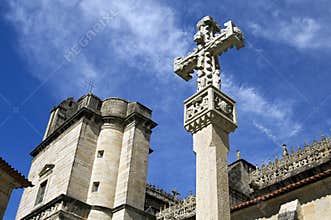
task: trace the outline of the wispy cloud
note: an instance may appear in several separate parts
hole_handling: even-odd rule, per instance
[[[32,67],[34,75],[43,80],[52,69],[62,61],[68,61],[63,69],[57,73],[57,80],[54,86],[69,94],[76,94],[81,85],[89,79],[95,80],[99,88],[98,93],[103,94],[110,89],[116,89],[122,83],[127,82],[134,75],[126,76],[123,72],[123,65],[137,70],[129,74],[144,74],[163,82],[167,82],[171,78],[173,58],[184,54],[188,51],[192,36],[188,35],[178,24],[175,12],[171,7],[148,0],[143,3],[131,0],[117,0],[110,2],[106,0],[84,1],[69,2],[64,0],[60,1],[40,0],[22,2],[15,0],[9,2],[11,8],[6,17],[16,26],[18,32],[21,46]],[[293,105],[285,101],[270,101],[261,95],[256,88],[247,86],[239,86],[227,75],[223,80],[224,90],[235,96],[238,102],[240,112],[249,116],[251,120],[255,122],[255,127],[260,128],[268,133],[281,139],[295,135],[301,129],[301,125],[292,119]],[[250,26],[254,34],[291,43],[300,48],[311,46],[310,42],[321,28],[314,19],[306,18],[294,18],[289,23],[284,21],[266,26],[261,23],[251,23]],[[79,53],[67,60],[65,54],[78,44]],[[103,18],[110,13],[112,18],[105,23]],[[102,29],[95,30],[95,25],[103,23]],[[83,46],[79,44],[81,39],[88,39]],[[92,30],[96,33],[92,36],[87,34]],[[280,16],[276,12],[273,16]],[[172,103],[173,99],[166,102]]]
[[[331,43],[328,42],[331,40],[329,30],[325,30],[318,21],[313,18],[307,17],[293,17],[289,20],[279,19],[269,20],[268,22],[256,23],[253,22],[249,23],[249,27],[254,35],[265,38],[269,40],[276,41],[288,44],[292,46],[300,49],[311,48],[320,48],[331,47]]]
[[[230,75],[226,74],[227,75],[223,75],[223,83],[222,83],[224,91],[232,95],[237,101],[239,114],[241,114],[243,118],[248,119],[252,122],[254,126],[268,137],[275,143],[279,143],[294,136],[300,132],[302,125],[294,119],[293,111],[294,107],[292,102],[289,100],[283,100],[271,101],[260,93],[257,89],[251,86],[238,85]]]
[[[127,0],[117,0],[110,2],[106,0],[84,1],[60,1],[40,0],[23,2],[14,0],[9,2],[10,10],[6,16],[15,26],[18,32],[20,47],[31,65],[33,74],[41,80],[45,79],[50,71],[64,60],[69,61],[57,75],[59,79],[67,80],[67,85],[58,82],[54,86],[68,92],[69,87],[73,92],[82,87],[81,83],[89,79],[95,80],[102,87],[104,78],[111,79],[119,84],[126,76],[118,73],[123,65],[139,70],[130,74],[144,73],[158,75],[161,81],[169,80],[168,74],[172,71],[172,61],[173,57],[183,54],[187,51],[188,42],[186,33],[178,27],[175,17],[175,13],[170,7],[148,0],[143,2]],[[105,25],[91,37],[90,32],[101,22]],[[70,56],[70,60],[65,59],[68,52],[75,53],[75,48],[80,50],[75,56]],[[110,11],[112,15],[110,21],[102,22],[104,18]],[[84,46],[79,44],[83,37],[85,37]]]

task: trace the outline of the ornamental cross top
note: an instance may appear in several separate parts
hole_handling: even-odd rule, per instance
[[[191,79],[195,69],[197,72],[197,78],[198,86],[197,90],[199,91],[208,86],[208,85],[212,85],[219,89],[221,81],[220,76],[220,67],[218,58],[222,53],[235,46],[238,50],[244,46],[244,42],[243,35],[239,28],[231,21],[224,23],[225,29],[221,29],[217,23],[210,16],[206,16],[197,23],[197,32],[194,36],[194,40],[198,46],[185,57],[179,57],[174,59],[174,72],[187,81]]]

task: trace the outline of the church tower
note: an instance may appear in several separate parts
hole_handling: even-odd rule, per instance
[[[148,159],[150,151],[150,139],[151,131],[157,124],[151,120],[151,110],[137,102],[131,102],[118,98],[111,98],[102,100],[92,94],[87,94],[76,101],[72,98],[66,99],[52,110],[43,141],[30,153],[33,158],[29,174],[29,179],[34,186],[25,190],[22,197],[16,219],[82,219],[115,220],[148,219],[153,218],[144,211]]]

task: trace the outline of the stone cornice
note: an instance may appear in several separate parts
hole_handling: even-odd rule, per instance
[[[103,117],[98,113],[88,108],[84,107],[83,107],[77,111],[74,115],[67,120],[60,126],[55,130],[34,149],[30,154],[30,155],[34,157],[36,156],[44,149],[54,140],[72,125],[83,117],[86,117],[90,119],[90,118],[95,117],[96,120],[105,121],[123,122],[126,125],[134,121],[137,121],[142,122],[143,126],[147,128],[149,131],[156,126],[157,126],[157,123],[156,123],[150,119],[140,114],[141,113],[134,112],[124,118],[115,116],[103,116]]]
[[[23,220],[48,219],[50,216],[59,215],[65,214],[66,215],[74,215],[79,218],[83,219],[87,219],[88,214],[91,209],[102,210],[112,214],[119,211],[124,209],[128,209],[133,211],[149,219],[155,219],[155,217],[145,212],[130,205],[126,204],[121,205],[112,209],[106,207],[90,205],[86,203],[69,196],[62,194],[60,195],[44,205],[39,207],[34,210],[29,214],[20,219]]]
[[[236,111],[235,101],[223,93],[215,87],[210,85],[187,99],[184,103],[185,108],[184,113],[184,126],[186,130],[192,133],[195,133],[210,124],[216,125],[226,132],[233,132],[237,128]]]
[[[154,185],[150,184],[146,184],[146,194],[147,194],[160,200],[170,204],[174,204],[179,201],[177,198],[176,198],[171,194],[162,189],[157,187]]]
[[[141,125],[148,130],[150,130],[157,126],[157,123],[156,123],[150,119],[138,113],[134,112],[135,113],[132,113],[125,118],[124,121],[125,126],[129,126],[130,124],[134,122],[137,126],[137,124]]]
[[[67,120],[59,127],[55,130],[45,139],[31,152],[30,151],[30,155],[34,157],[36,156],[46,147],[54,140],[60,135],[67,129],[72,125],[79,120],[84,116],[88,117],[89,118],[93,116],[97,116],[96,117],[101,119],[101,116],[97,113],[85,107],[83,107],[75,113],[72,117]]]
[[[130,210],[143,216],[147,219],[145,220],[151,219],[155,219],[155,216],[152,215],[148,213],[144,212],[144,211],[137,208],[128,204],[123,204],[121,205],[120,205],[112,209],[112,212],[113,214],[124,209]]]
[[[89,209],[91,208],[91,206],[81,201],[66,195],[64,195],[63,193],[46,204],[34,210],[29,214],[22,218],[21,219],[21,220],[40,219],[44,219],[41,217],[46,217],[54,214],[64,209],[63,206],[62,208],[64,202],[72,202],[72,203],[77,205],[82,208]]]

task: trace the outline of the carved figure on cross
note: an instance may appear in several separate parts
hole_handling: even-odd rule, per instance
[[[193,74],[196,69],[197,75],[197,80],[198,84],[197,88],[198,92],[209,85],[212,85],[220,90],[221,79],[220,76],[220,67],[218,58],[222,53],[235,46],[238,50],[244,46],[244,42],[243,35],[239,28],[231,21],[225,22],[225,28],[221,29],[217,23],[210,16],[206,16],[197,23],[197,32],[194,37],[197,47],[185,57],[179,57],[174,59],[174,72],[187,81],[192,78],[191,74]]]

